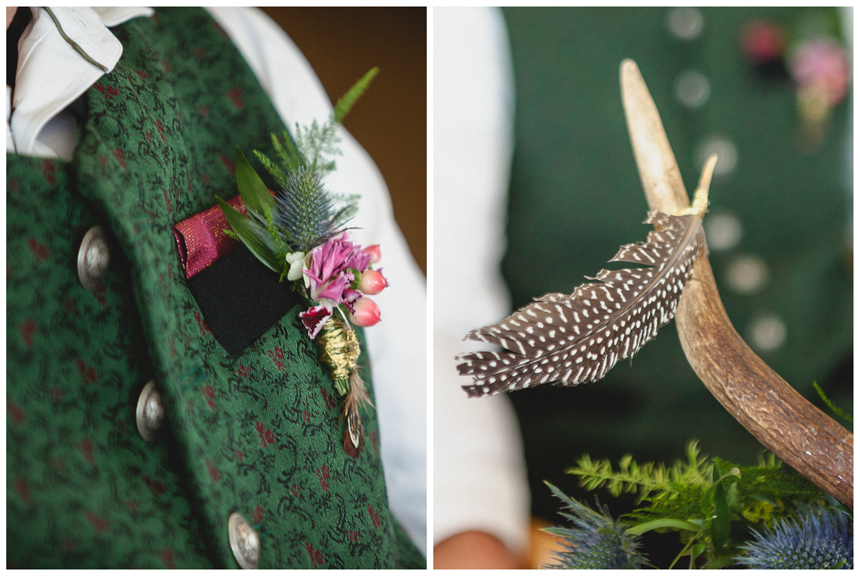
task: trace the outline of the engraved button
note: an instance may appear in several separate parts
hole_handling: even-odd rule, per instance
[[[257,534],[240,514],[233,512],[229,518],[228,523],[229,540],[235,558],[242,569],[257,569],[260,552],[260,541]]]
[[[154,438],[156,433],[161,426],[165,415],[161,396],[157,388],[154,380],[150,380],[145,386],[138,400],[136,412],[136,422],[139,433],[145,440],[150,441]]]
[[[101,226],[94,226],[88,230],[83,239],[79,251],[77,261],[77,269],[80,282],[87,290],[94,292],[98,282],[107,268],[110,257],[106,236]]]

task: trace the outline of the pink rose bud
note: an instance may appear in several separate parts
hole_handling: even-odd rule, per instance
[[[371,255],[370,263],[373,264],[378,263],[381,258],[381,250],[378,244],[369,246],[362,251],[365,253]]]
[[[350,321],[359,326],[364,327],[372,326],[379,322],[380,318],[380,310],[376,303],[367,297],[363,297],[354,303],[354,312],[349,315]]]
[[[359,290],[363,293],[369,295],[373,295],[377,294],[387,287],[388,283],[380,271],[372,270],[366,270],[362,275]]]

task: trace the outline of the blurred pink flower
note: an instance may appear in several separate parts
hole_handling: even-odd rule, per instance
[[[767,63],[780,57],[785,47],[785,41],[783,33],[779,26],[771,22],[758,20],[752,22],[743,29],[741,42],[745,52],[754,63],[759,64]]]
[[[792,77],[802,88],[814,87],[823,91],[827,100],[827,104],[832,107],[841,102],[847,92],[851,74],[851,68],[844,48],[836,42],[826,37],[802,42],[792,54],[790,65]]]

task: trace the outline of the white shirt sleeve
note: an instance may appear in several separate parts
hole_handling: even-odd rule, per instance
[[[500,263],[506,246],[504,229],[508,185],[513,148],[513,83],[506,28],[499,10],[475,8],[435,8],[433,25],[434,47],[434,200],[433,204],[434,336],[434,543],[465,530],[481,530],[499,537],[512,551],[523,552],[528,539],[529,500],[519,425],[506,395],[470,400],[459,386],[470,381],[457,375],[454,356],[471,348],[461,340],[469,330],[498,321],[510,311],[510,300],[501,278]]]
[[[389,193],[381,173],[365,150],[340,126],[342,156],[337,158],[337,170],[326,178],[326,187],[334,193],[361,194],[358,214],[351,224],[358,227],[349,234],[362,245],[380,244],[382,252],[380,265],[392,286],[373,298],[382,310],[381,323],[365,330],[371,365],[380,430],[382,458],[391,509],[418,547],[426,554],[427,493],[426,482],[427,441],[426,434],[426,293],[424,276],[412,257],[394,218]],[[324,123],[332,112],[332,105],[324,89],[304,56],[278,25],[260,11],[242,8],[208,8],[210,13],[226,31],[260,81],[286,125],[292,129],[296,123],[308,126],[313,120]],[[373,98],[372,86],[362,98]]]

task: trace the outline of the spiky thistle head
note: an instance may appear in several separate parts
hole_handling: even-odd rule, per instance
[[[320,173],[307,166],[302,166],[292,171],[286,176],[284,188],[279,191],[275,197],[279,209],[276,223],[283,231],[293,250],[307,252],[317,245],[340,232],[332,198],[322,185]]]
[[[624,525],[610,516],[607,509],[598,512],[567,497],[557,488],[547,483],[556,496],[564,502],[564,507],[573,514],[561,513],[561,515],[573,523],[573,527],[554,527],[545,530],[563,539],[564,551],[556,553],[557,564],[546,566],[555,569],[632,569],[639,568],[646,563],[646,558],[640,553],[637,539],[629,533]]]
[[[838,510],[830,510],[819,508],[795,520],[790,518],[777,521],[772,529],[762,533],[754,531],[755,536],[753,541],[739,547],[746,552],[735,560],[746,568],[763,569],[830,569],[834,568],[853,569],[853,527],[847,514]]]

